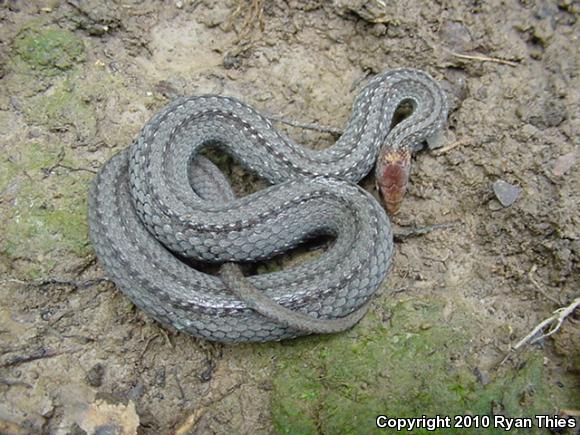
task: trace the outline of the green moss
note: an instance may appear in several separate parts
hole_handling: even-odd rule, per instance
[[[48,174],[46,170],[62,159],[61,152],[56,146],[46,146],[36,143],[15,145],[12,158],[0,160],[0,173],[10,174],[10,178],[2,177],[2,191],[7,190],[11,206],[0,219],[3,230],[1,252],[9,261],[18,260],[24,261],[27,266],[18,271],[32,278],[51,270],[66,252],[82,257],[87,256],[90,252],[88,241],[86,218],[86,191],[90,173],[70,172],[60,169],[61,175]],[[72,165],[66,159],[60,162],[64,165]]]
[[[28,123],[46,127],[59,135],[43,134],[47,141],[17,143],[12,145],[10,154],[0,158],[0,190],[7,199],[6,208],[0,219],[3,230],[0,234],[0,262],[3,270],[11,270],[20,277],[32,278],[51,273],[58,263],[74,265],[90,253],[86,221],[86,208],[87,186],[92,174],[85,171],[74,171],[61,167],[51,171],[45,170],[60,162],[64,167],[81,168],[88,166],[80,157],[84,145],[95,145],[98,140],[107,143],[128,143],[136,128],[129,122],[110,122],[103,116],[112,95],[122,102],[135,100],[135,95],[128,91],[120,78],[99,67],[73,68],[65,75],[36,77],[27,81],[29,70],[18,70],[8,76],[10,89],[21,89],[27,97],[21,99],[22,112]],[[28,28],[15,43],[19,48],[18,61],[28,68],[24,47],[55,47],[61,45],[70,48],[64,35],[56,36],[51,43],[41,41],[31,42],[32,35],[54,36],[53,30],[41,31]],[[48,68],[65,68],[68,62],[50,61],[42,62]],[[43,86],[31,93],[26,89],[27,83],[44,82]],[[79,61],[78,55],[70,55],[70,61]],[[70,142],[78,149],[70,149]]]
[[[316,433],[317,417],[317,407],[322,391],[322,386],[319,378],[318,371],[315,367],[310,367],[306,364],[293,365],[285,367],[285,375],[293,377],[294,381],[287,384],[285,391],[288,395],[287,400],[283,400],[275,402],[273,412],[275,419],[275,424],[280,433],[296,434],[309,433]]]
[[[84,46],[82,40],[78,38],[71,32],[55,27],[37,28],[34,24],[26,27],[18,36],[14,42],[14,48],[20,61],[19,66],[26,67],[40,74],[50,76],[56,75],[66,70],[70,69],[78,62],[84,60]]]
[[[94,137],[96,134],[97,124],[97,120],[94,108],[89,105],[87,100],[82,98],[77,88],[83,85],[76,80],[67,80],[57,84],[48,94],[31,99],[31,104],[27,106],[25,110],[30,120],[36,123],[45,125],[50,129],[54,131],[67,130],[72,126],[78,131],[81,137]]]
[[[91,142],[97,135],[100,102],[105,101],[111,93],[118,94],[122,93],[122,84],[120,80],[105,71],[97,70],[92,70],[84,74],[78,73],[70,75],[66,79],[59,81],[46,92],[28,100],[23,108],[30,122],[43,125],[54,131],[65,131],[73,129],[82,142]]]
[[[51,186],[47,189],[38,188],[38,186],[27,185],[20,191],[19,206],[13,209],[12,218],[5,229],[8,239],[7,247],[9,252],[16,256],[23,255],[28,252],[37,252],[37,256],[43,257],[54,252],[57,247],[67,249],[77,255],[86,254],[86,202],[83,194],[86,190],[85,183],[69,179],[57,186]]]
[[[387,327],[377,316],[370,313],[364,321],[350,332],[331,337],[313,337],[279,345],[272,349],[278,361],[273,382],[272,410],[274,425],[279,433],[337,433],[364,434],[373,430],[376,416],[382,414],[399,417],[476,414],[487,415],[497,412],[510,416],[531,416],[537,413],[551,413],[556,409],[550,386],[543,377],[542,356],[531,356],[524,368],[497,374],[496,379],[485,387],[480,384],[471,370],[464,365],[463,349],[468,348],[474,319],[460,318],[448,323],[441,320],[443,307],[439,302],[428,300],[422,302],[408,301],[387,305],[391,318]],[[432,433],[420,428],[415,434]],[[463,433],[447,429],[444,433]]]

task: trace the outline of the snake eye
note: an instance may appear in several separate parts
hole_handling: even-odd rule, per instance
[[[395,214],[399,208],[406,192],[410,173],[411,155],[409,151],[400,149],[396,150],[387,150],[382,152],[377,161],[376,176],[376,180],[384,206],[389,214]]]

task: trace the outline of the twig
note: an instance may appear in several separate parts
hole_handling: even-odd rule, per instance
[[[173,374],[174,375],[180,394],[182,403],[185,403],[187,400],[185,393],[182,386],[176,369],[175,371],[174,369]]]
[[[528,278],[536,288],[536,290],[542,294],[545,297],[556,304],[556,306],[561,305],[561,301],[558,300],[554,297],[548,294],[537,282],[534,278],[533,275],[538,267],[535,265],[533,265],[528,274]]]
[[[160,336],[157,334],[150,337],[149,337],[142,351],[139,359],[142,360],[150,345],[152,341],[153,341]]]
[[[534,344],[552,335],[558,331],[566,318],[580,305],[580,297],[577,297],[570,305],[561,308],[555,311],[552,316],[546,319],[539,324],[527,335],[516,344],[513,348],[514,352],[527,344]],[[547,333],[543,333],[543,329],[549,326],[551,327]],[[541,332],[542,332],[539,336],[535,336]]]
[[[580,410],[572,409],[560,409],[559,414],[560,416],[571,417],[580,417]]]
[[[50,278],[31,281],[26,281],[15,279],[7,279],[0,282],[0,284],[14,283],[36,287],[40,288],[45,287],[49,285],[61,285],[68,286],[72,287],[77,290],[80,289],[85,289],[98,284],[105,282],[113,282],[107,278],[102,277],[82,281],[72,280],[65,280],[57,278]]]
[[[539,323],[533,330],[512,347],[506,356],[499,362],[499,366],[503,365],[510,357],[512,353],[517,351],[527,344],[533,344],[552,335],[558,331],[566,318],[580,305],[580,297],[577,297],[571,304],[554,311],[553,315]],[[547,333],[543,333],[543,329],[551,325],[551,329]]]
[[[62,163],[65,157],[65,152],[63,147],[59,153],[57,157],[57,161],[53,165],[49,167],[45,167],[41,168],[45,176],[44,178],[48,177],[56,168],[60,168],[68,170],[72,172],[78,172],[83,171],[95,174],[98,172],[92,169],[72,167]]]
[[[311,130],[338,135],[340,135],[344,132],[340,129],[329,127],[321,126],[315,123],[302,123],[291,120],[287,118],[271,115],[267,117],[273,121],[283,123],[294,127]]]
[[[214,398],[211,392],[203,399],[201,404],[195,410],[191,415],[187,417],[183,423],[175,430],[174,435],[185,435],[189,434],[201,418],[205,415],[207,408],[215,403],[220,401],[231,394],[242,385],[237,383],[236,383],[219,396]]]
[[[254,29],[254,24],[256,20],[262,33],[265,28],[265,24],[263,16],[263,0],[250,0],[249,6],[245,0],[238,0],[238,6],[229,18],[229,26],[233,26],[234,21],[240,16],[244,7],[249,7],[243,18],[243,22],[241,26],[241,30],[238,36],[238,42],[246,38]]]
[[[171,348],[174,349],[174,345],[170,338],[170,337],[165,329],[161,328],[159,328],[160,331],[163,336],[164,336],[166,344]]]
[[[6,361],[0,364],[0,367],[7,367],[19,365],[23,363],[35,361],[41,359],[50,358],[64,354],[77,352],[83,349],[78,348],[60,351],[42,348],[30,354],[26,355],[17,355],[7,359]]]
[[[45,167],[40,169],[45,173],[45,178],[59,165],[61,164],[64,159],[65,155],[65,153],[64,148],[61,148],[57,157],[57,161],[50,167]]]
[[[427,234],[435,230],[441,229],[445,229],[454,227],[459,224],[455,222],[453,223],[445,223],[430,225],[429,226],[417,227],[395,231],[393,236],[396,241],[403,241],[409,238]]]
[[[254,15],[257,20],[259,24],[260,30],[262,32],[264,32],[265,28],[265,22],[263,17],[263,13],[264,9],[263,0],[252,0],[252,4],[251,5],[254,11]]]
[[[496,63],[503,64],[514,67],[518,66],[518,62],[510,61],[498,58],[479,55],[469,55],[457,53],[449,50],[446,50],[449,54],[455,57],[466,60],[472,60],[486,62],[492,62]]]
[[[84,264],[80,267],[81,268],[76,270],[76,274],[79,276],[83,274],[86,271],[92,266],[96,264],[97,258],[96,260],[96,256],[92,255],[85,264]]]
[[[33,386],[25,382],[21,381],[8,379],[0,378],[0,384],[8,386],[22,386],[28,389],[34,388],[33,387]]]
[[[47,173],[51,173],[54,169],[59,168],[68,170],[71,172],[87,172],[93,174],[97,174],[97,171],[92,169],[84,168],[79,168],[57,163],[57,164],[53,165],[53,167],[47,169]]]
[[[463,146],[469,143],[472,140],[469,138],[464,138],[459,140],[458,140],[448,145],[433,151],[432,154],[435,156],[439,156],[444,154],[460,146]]]

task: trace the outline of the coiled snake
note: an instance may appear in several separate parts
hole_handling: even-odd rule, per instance
[[[369,300],[384,279],[391,263],[393,248],[391,227],[386,214],[375,198],[355,184],[369,172],[378,159],[376,170],[377,182],[388,209],[396,210],[405,190],[408,177],[411,151],[441,130],[447,115],[445,97],[438,84],[427,74],[410,68],[387,71],[371,79],[356,99],[350,120],[339,140],[329,148],[314,151],[300,146],[273,127],[270,121],[249,106],[232,98],[211,95],[177,99],[157,113],[144,127],[133,145],[110,159],[95,178],[89,193],[89,229],[96,255],[111,278],[134,303],[161,322],[198,337],[225,342],[281,340],[307,334],[335,332],[349,328],[365,314]],[[334,241],[325,253],[311,261],[276,272],[244,277],[236,263],[260,261],[292,249],[311,237],[331,236]],[[209,146],[224,150],[251,171],[270,182],[272,186],[247,196],[236,198],[222,172],[198,152]],[[196,269],[185,259],[222,264],[218,277]],[[411,101],[412,114],[392,128],[394,112],[403,101]]]

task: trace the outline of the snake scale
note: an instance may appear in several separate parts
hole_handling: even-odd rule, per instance
[[[308,334],[335,332],[349,328],[364,316],[370,300],[389,270],[393,252],[392,230],[386,212],[370,194],[355,184],[376,165],[377,182],[387,206],[395,209],[406,186],[411,152],[442,130],[447,114],[445,97],[438,83],[424,72],[412,69],[389,70],[371,79],[357,97],[345,131],[333,146],[320,150],[304,148],[273,127],[269,119],[235,98],[212,95],[178,98],[157,113],[143,128],[132,146],[111,158],[101,169],[90,187],[88,220],[91,240],[98,258],[111,279],[138,306],[160,322],[190,334],[212,341],[235,342],[280,340]],[[244,276],[236,263],[257,262],[283,253],[319,236],[332,237],[333,243],[323,254],[310,261],[273,273]],[[270,183],[270,187],[237,199],[223,173],[199,152],[209,146],[221,150]],[[411,102],[412,114],[393,127],[395,110],[405,101]],[[215,263],[221,265],[217,276],[192,267],[193,262]]]

